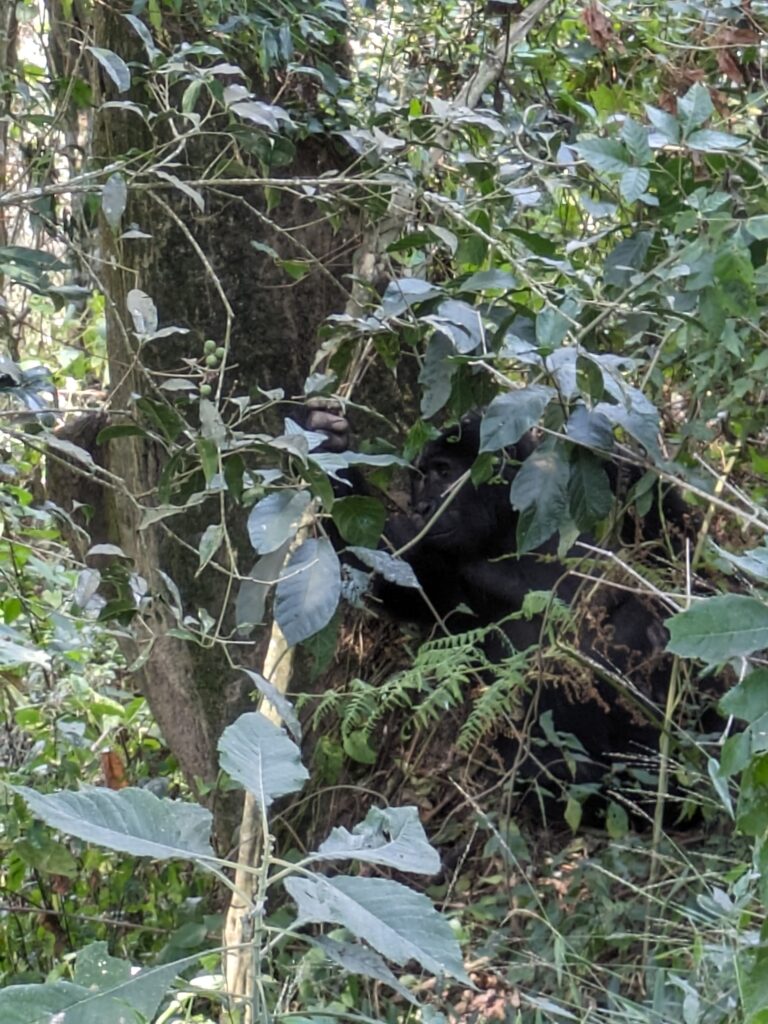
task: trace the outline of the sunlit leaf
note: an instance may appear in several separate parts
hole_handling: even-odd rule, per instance
[[[277,797],[294,792],[301,788],[309,776],[301,761],[301,751],[283,730],[258,712],[250,712],[242,715],[230,726],[225,729],[218,743],[221,767],[250,791],[261,807],[267,809]]]

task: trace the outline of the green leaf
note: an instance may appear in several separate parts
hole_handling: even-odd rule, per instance
[[[240,782],[254,797],[260,806],[266,811],[276,797],[298,791],[310,775],[302,764],[300,750],[284,731],[259,712],[250,712],[240,716],[234,723],[225,729],[218,743],[221,767],[234,779]]]
[[[92,46],[86,46],[102,67],[121,93],[127,91],[131,84],[131,75],[130,70],[122,58],[109,49]]]
[[[748,316],[755,308],[755,276],[749,249],[741,245],[731,244],[718,252],[714,264],[715,276],[720,287],[718,296],[722,309],[728,314],[739,317]]]
[[[510,503],[522,513],[519,519],[517,533],[519,551],[533,550],[538,547],[560,528],[567,517],[569,468],[562,444],[547,448],[540,448],[527,458],[513,480],[510,492]]]
[[[332,518],[343,539],[353,545],[368,547],[373,547],[378,541],[383,531],[386,520],[386,512],[381,503],[374,498],[357,495],[339,499],[333,503]]]
[[[614,442],[612,427],[607,418],[582,404],[578,404],[574,409],[566,424],[566,432],[568,436],[578,443],[589,447],[609,451],[613,448]]]
[[[198,547],[199,565],[195,575],[198,575],[202,570],[211,560],[218,550],[224,538],[224,528],[222,523],[215,523],[208,526],[204,532]]]
[[[647,231],[641,231],[628,238],[621,239],[608,255],[605,262],[605,283],[623,288],[628,285],[633,272],[642,269],[653,237],[652,233]]]
[[[651,161],[651,151],[648,139],[648,128],[627,116],[622,126],[621,137],[633,159],[639,165],[645,165]]]
[[[371,569],[378,573],[387,581],[403,587],[418,589],[420,584],[411,566],[402,559],[393,556],[386,552],[362,547],[353,546],[349,549],[351,553]]]
[[[198,405],[202,438],[210,442],[217,447],[221,446],[227,437],[227,429],[217,405],[207,399],[201,398]],[[211,481],[206,472],[206,482]],[[215,470],[218,471],[218,459]]]
[[[764,947],[765,937],[763,934],[760,947],[753,950],[743,949],[738,956],[739,976],[742,980],[741,985],[745,1024],[768,1024],[768,952]],[[764,871],[766,865],[761,865]]]
[[[168,182],[190,199],[201,212],[205,212],[205,202],[203,196],[195,189],[178,177],[160,169],[155,168],[154,173],[157,177]]]
[[[85,841],[130,854],[162,860],[174,858],[195,859],[215,856],[209,841],[212,820],[210,812],[199,805],[157,797],[147,789],[127,788],[115,791],[85,785],[79,791],[41,794],[25,786],[17,786],[13,789],[24,798],[32,813],[51,826]]]
[[[552,307],[547,307],[536,315],[535,332],[538,345],[544,348],[553,349],[560,345],[565,338],[572,325],[570,318],[559,309]]]
[[[81,463],[90,468],[94,467],[95,465],[92,455],[86,450],[65,439],[60,437],[53,433],[48,432],[44,435],[45,443],[56,452],[76,461]]]
[[[419,818],[417,807],[407,806],[397,808],[371,809],[363,822],[355,826],[351,833],[344,827],[334,828],[328,837],[319,847],[315,857],[327,860],[350,859],[392,867],[398,870],[428,875],[437,873],[440,869],[440,859],[436,851],[430,845]]]
[[[259,692],[274,708],[278,713],[283,723],[297,744],[301,744],[302,732],[300,721],[291,703],[286,696],[259,674],[250,670],[242,669],[251,680]]]
[[[29,647],[22,643],[17,643],[8,636],[0,634],[0,665],[11,666],[30,664],[36,664],[48,667],[50,663],[50,656],[44,651],[33,647]]]
[[[576,451],[572,465],[568,485],[569,515],[580,531],[589,532],[610,513],[613,503],[613,494],[604,465],[600,459],[584,449]]]
[[[691,608],[677,614],[665,621],[671,636],[666,648],[673,653],[686,657],[694,657],[712,664],[722,663],[732,658],[751,654],[768,646],[768,606],[755,598],[736,594],[728,594],[697,601]]]
[[[450,338],[441,331],[436,331],[429,340],[418,380],[423,388],[420,410],[425,419],[435,415],[446,403],[450,397],[453,378],[458,368],[456,363],[449,358],[457,353]]]
[[[768,669],[755,669],[721,698],[719,706],[725,715],[731,715],[749,722],[754,722],[768,712]]]
[[[303,516],[310,504],[311,496],[308,491],[283,490],[269,495],[259,501],[252,509],[248,517],[247,527],[250,540],[255,551],[260,554],[267,554],[278,549],[294,536]]]
[[[158,316],[156,307],[151,297],[139,289],[131,289],[126,296],[126,307],[132,318],[136,334],[141,337],[152,334],[157,330],[158,322]]]
[[[449,337],[456,352],[468,355],[484,343],[484,326],[478,309],[466,302],[450,298],[440,304],[436,313],[420,318],[426,322],[432,324],[441,332]]]
[[[41,830],[36,834],[30,832],[25,839],[17,840],[14,845],[14,852],[27,864],[35,870],[43,873],[60,875],[70,878],[76,878],[79,872],[79,866],[78,862],[61,842],[57,841],[46,831]]]
[[[384,316],[398,316],[406,310],[412,304],[419,303],[443,294],[439,286],[430,283],[420,278],[412,277],[405,277],[392,281],[388,284],[381,303],[381,309]]]
[[[634,396],[627,390],[627,402],[616,404],[605,402],[598,403],[593,409],[593,413],[600,415],[614,425],[619,426],[640,443],[653,458],[661,458],[658,437],[660,426],[658,411],[647,402],[636,405],[632,402],[632,397],[642,397],[639,392]]]
[[[748,729],[728,737],[722,747],[718,772],[718,777],[722,780],[742,771],[747,766],[753,755],[752,747]]]
[[[306,540],[294,553],[282,573],[276,589],[275,608],[275,618],[289,645],[293,646],[322,629],[330,620],[336,609],[340,595],[340,567],[338,558],[329,540],[324,538]]]
[[[427,897],[395,882],[385,879],[339,876],[330,879],[320,878],[287,878],[283,884],[298,906],[300,921],[340,924],[395,963],[403,964],[412,959],[434,974],[448,974],[467,984],[469,979],[464,969],[459,947],[448,923],[435,909]]]
[[[490,290],[510,291],[518,287],[518,280],[511,272],[498,269],[493,269],[485,271],[479,271],[471,275],[459,285],[461,292],[476,292]]]
[[[131,14],[124,14],[123,16],[133,28],[140,38],[145,47],[148,56],[151,61],[161,52],[155,45],[148,29],[139,18]]]
[[[678,144],[680,137],[680,125],[677,119],[670,113],[646,104],[645,109],[650,122],[662,135],[669,144]]]
[[[633,203],[646,193],[650,180],[650,171],[646,168],[632,167],[624,172],[621,176],[619,186],[620,192],[624,200],[629,203]]]
[[[738,137],[728,133],[706,129],[693,132],[685,138],[686,145],[691,149],[707,152],[719,152],[737,149],[747,144],[747,139]]]
[[[742,774],[737,811],[737,825],[745,834],[755,837],[763,835],[768,827],[768,755],[762,753],[752,758]]]
[[[742,223],[742,227],[750,234],[753,239],[760,240],[768,239],[768,215],[759,215],[745,219]]]
[[[357,763],[371,765],[375,764],[377,760],[377,752],[369,745],[367,733],[362,729],[355,729],[350,731],[345,731],[342,740],[343,749],[346,756]]]
[[[715,759],[711,757],[707,759],[707,768],[709,777],[716,792],[724,808],[731,818],[735,816],[727,779],[726,777],[727,773],[721,771],[721,767]]]
[[[620,805],[613,801],[609,801],[606,817],[606,831],[612,840],[623,840],[629,832],[629,819],[626,810]]]
[[[124,177],[119,173],[114,173],[107,180],[102,190],[101,201],[102,210],[109,226],[114,230],[118,228],[127,204],[128,192]]]
[[[153,1018],[178,972],[178,965],[174,964],[137,970],[131,963],[108,956],[106,943],[98,942],[85,947],[76,955],[75,984],[60,981],[37,984],[9,986],[0,992],[0,1018],[4,1024],[140,1024]]]
[[[714,108],[708,87],[700,82],[696,82],[685,95],[679,98],[677,103],[678,119],[683,129],[684,136],[688,135],[691,131],[706,122],[714,114]]]
[[[480,433],[480,453],[497,451],[515,443],[533,426],[537,424],[550,401],[556,396],[554,388],[538,385],[533,385],[517,391],[511,391],[495,397],[488,407],[482,419]]]
[[[371,978],[387,985],[412,1004],[418,1006],[418,1000],[400,983],[381,957],[369,947],[356,943],[339,941],[327,936],[320,936],[310,940],[311,944],[323,950],[327,957],[342,968],[346,972]]]
[[[614,139],[594,138],[587,138],[579,141],[573,147],[581,158],[597,171],[612,174],[622,174],[632,165],[625,147],[622,143]]]
[[[242,580],[236,601],[235,619],[239,632],[250,632],[242,627],[260,624],[263,620],[267,596],[271,587],[277,583],[290,544],[286,542],[283,546],[257,560],[246,577]]]

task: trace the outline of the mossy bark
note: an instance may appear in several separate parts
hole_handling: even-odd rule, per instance
[[[307,201],[284,193],[276,205],[255,187],[199,189],[205,210],[157,177],[159,203],[148,187],[132,188],[128,172],[129,197],[121,228],[133,224],[152,237],[125,239],[102,219],[99,229],[99,260],[92,267],[105,296],[110,377],[110,416],[133,414],[136,396],[152,394],[157,373],[174,373],[184,368],[183,358],[197,358],[207,337],[219,341],[230,328],[228,393],[258,395],[258,389],[283,388],[287,396],[299,394],[317,347],[317,329],[328,314],[343,309],[347,294],[341,280],[350,267],[351,231],[336,228]],[[140,506],[153,505],[164,460],[162,447],[141,437],[121,437],[110,440],[98,457],[107,470],[122,481],[122,488],[104,490],[105,532],[133,561],[133,570],[147,581],[151,602],[135,625],[136,678],[151,707],[167,743],[192,785],[203,795],[217,780],[217,741],[223,729],[246,704],[248,687],[219,644],[195,645],[170,635],[176,623],[159,569],[175,582],[191,615],[203,608],[216,620],[234,593],[225,574],[210,569],[198,574],[197,545],[210,517],[210,507],[174,518],[172,532],[161,525],[140,529]],[[103,107],[104,100],[150,100],[140,81],[119,96],[101,67],[84,52],[98,108],[91,140],[93,164],[101,167],[131,156],[131,166],[143,165],[142,187],[152,183],[152,150],[166,139],[151,134],[146,122],[124,106]],[[143,48],[122,17],[131,5],[109,4],[92,7],[89,40],[129,60],[145,60]],[[127,293],[136,287],[149,294],[157,307],[160,326],[175,325],[189,330],[148,344],[139,351],[126,304]],[[221,138],[209,136],[190,140],[169,170],[180,178],[199,181],[220,159]],[[315,176],[334,165],[333,147],[310,141],[298,145],[294,163],[283,170],[289,176]],[[313,271],[296,283],[253,241],[269,246],[284,258],[316,257]],[[208,797],[217,815],[217,834],[223,850],[231,843],[237,803]],[[261,664],[268,637],[263,636],[247,649],[237,648],[237,660],[251,666]],[[198,30],[187,21],[182,29],[188,40]],[[244,571],[252,559],[243,543]],[[52,15],[62,17],[59,4],[51,4]],[[244,519],[242,508],[230,513]]]

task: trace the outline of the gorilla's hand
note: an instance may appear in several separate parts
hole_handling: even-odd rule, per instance
[[[340,405],[332,399],[314,399],[309,402],[305,426],[307,430],[325,434],[327,439],[319,450],[332,453],[339,453],[349,450],[350,432],[349,422],[343,414]]]

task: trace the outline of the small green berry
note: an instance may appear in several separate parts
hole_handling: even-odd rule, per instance
[[[217,346],[215,340],[207,339],[204,344],[204,354],[208,355],[216,351]]]
[[[212,391],[211,385],[207,384],[202,384],[199,388],[199,393],[202,398],[207,398],[211,395]]]
[[[215,349],[215,354],[219,359],[223,359],[226,354],[226,350],[224,346],[220,346]]]
[[[210,368],[216,368],[219,363],[219,357],[214,353],[210,353],[212,354],[207,355],[205,359],[206,366]]]

